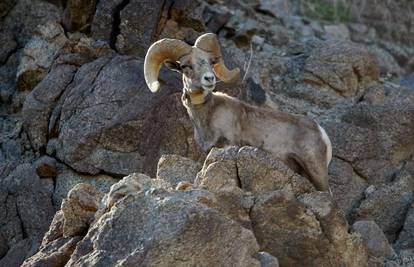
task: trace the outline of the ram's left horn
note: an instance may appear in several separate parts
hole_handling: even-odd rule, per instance
[[[240,69],[236,68],[230,71],[225,65],[222,55],[220,47],[216,34],[211,33],[207,33],[200,36],[196,41],[194,46],[202,50],[213,54],[213,55],[218,61],[214,66],[214,71],[217,77],[224,82],[228,83],[229,82],[233,82],[240,77]]]
[[[158,79],[159,73],[163,63],[166,60],[172,60],[177,61],[183,56],[187,54],[191,53],[192,47],[183,41],[175,39],[170,39],[166,38],[158,41],[153,44],[148,50],[145,58],[144,67],[144,75],[146,83],[149,88],[153,93],[159,91],[160,85]]]

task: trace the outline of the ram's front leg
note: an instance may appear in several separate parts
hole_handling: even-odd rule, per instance
[[[201,147],[204,152],[208,153],[211,149],[212,147],[216,147],[217,146],[222,147],[221,142],[223,139],[219,137],[221,136],[212,132],[202,132],[195,130],[194,134],[197,144]]]

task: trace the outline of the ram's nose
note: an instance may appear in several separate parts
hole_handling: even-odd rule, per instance
[[[215,82],[215,77],[213,73],[208,73],[204,75],[203,78],[203,82],[207,84],[214,84]]]

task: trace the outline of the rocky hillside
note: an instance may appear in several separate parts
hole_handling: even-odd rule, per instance
[[[0,204],[0,266],[278,266],[414,266],[414,2],[378,0],[150,0],[0,0]],[[257,106],[310,116],[324,126],[333,144],[333,158],[328,172],[333,196],[316,191],[308,181],[265,152],[252,147],[215,148],[206,156],[194,142],[192,126],[180,101],[181,79],[174,73],[161,70],[161,91],[154,95],[147,89],[143,76],[143,61],[147,48],[153,41],[166,37],[183,39],[191,44],[203,32],[218,33],[227,64],[244,69],[245,79],[230,87],[220,84],[218,89]]]

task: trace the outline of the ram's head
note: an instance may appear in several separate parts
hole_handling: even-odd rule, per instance
[[[193,47],[183,41],[175,39],[163,39],[156,42],[150,47],[145,58],[144,69],[145,81],[152,92],[158,92],[160,85],[158,81],[159,72],[163,63],[170,69],[182,73],[183,77],[184,88],[193,94],[202,91],[212,91],[215,87],[217,80],[216,78],[224,82],[232,82],[238,78],[240,72],[238,68],[230,70],[225,66],[220,49],[216,34],[208,33],[199,37]]]

